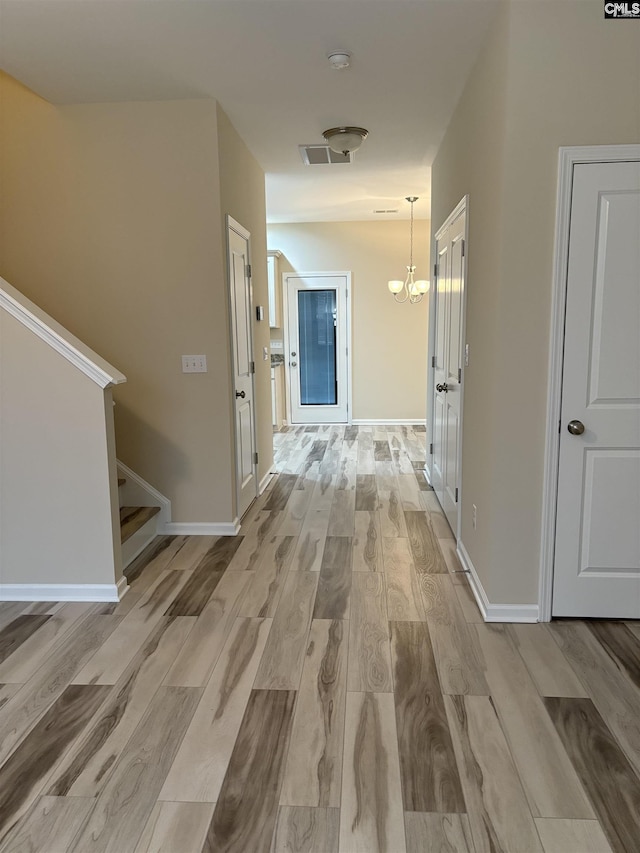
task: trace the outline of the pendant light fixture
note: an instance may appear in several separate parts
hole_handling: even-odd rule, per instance
[[[418,303],[423,299],[424,294],[428,292],[430,284],[428,280],[414,280],[415,268],[413,261],[413,223],[414,217],[413,210],[413,206],[418,197],[405,197],[411,206],[410,225],[410,263],[407,267],[407,276],[405,281],[397,280],[392,280],[388,281],[388,287],[394,298],[399,303],[403,303],[408,300],[412,305]]]
[[[356,151],[361,145],[368,135],[368,131],[364,128],[352,126],[332,127],[322,133],[330,149],[337,153],[342,153],[345,157],[350,153]]]

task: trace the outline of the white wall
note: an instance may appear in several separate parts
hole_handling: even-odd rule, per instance
[[[0,73],[0,96],[3,118],[0,128],[0,274],[128,376],[128,383],[114,391],[118,457],[172,501],[173,522],[231,522],[234,517],[227,299],[219,177],[217,103],[211,100],[93,104],[54,107],[9,77]],[[206,354],[207,374],[182,374],[181,354]]]
[[[467,337],[472,356],[465,378],[462,513],[462,539],[492,604],[537,604],[538,593],[546,399],[558,150],[559,146],[640,142],[640,29],[636,22],[605,21],[600,0],[557,0],[553,3],[522,0],[503,6],[461,98],[432,168],[432,222],[436,230],[464,193],[470,193],[469,220]],[[470,506],[477,505],[477,529],[473,529]]]
[[[284,255],[279,262],[280,273],[295,271],[350,271],[352,275],[352,357],[353,419],[370,420],[424,420],[426,409],[426,387],[428,299],[416,305],[396,303],[386,287],[389,279],[404,279],[409,258],[409,221],[389,222],[292,223],[268,225],[269,249],[279,249]],[[422,220],[414,222],[414,259],[418,278],[429,278],[429,222]]]
[[[266,239],[266,209],[264,172],[239,135],[222,109],[218,106],[217,114],[220,179],[220,205],[222,225],[226,228],[226,214],[230,215],[251,233],[252,290],[254,306],[268,304]],[[271,416],[271,394],[270,359],[263,360],[263,348],[269,348],[269,324],[265,310],[265,320],[258,322],[254,311],[252,322],[254,357],[256,363],[255,384],[256,397],[255,402],[259,482],[271,471],[273,460],[273,432]],[[226,230],[223,237],[226,242]]]
[[[115,458],[110,465],[108,450],[113,441],[113,421],[111,396],[5,311],[0,310],[0,515],[0,584],[86,584],[115,585],[122,575],[119,556],[114,556],[114,538],[119,536]]]

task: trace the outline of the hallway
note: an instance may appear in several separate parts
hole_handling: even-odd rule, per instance
[[[454,539],[423,476],[425,431],[418,426],[333,426],[288,427],[274,436],[277,476],[251,509],[237,537],[163,537],[128,572],[132,589],[118,605],[0,603],[0,852],[197,853],[201,851],[347,853],[450,851],[454,853],[635,853],[640,835],[640,628],[638,623],[558,621],[551,624],[485,625],[456,557]]]

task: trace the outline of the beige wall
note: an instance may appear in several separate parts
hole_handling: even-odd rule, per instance
[[[466,373],[462,505],[462,539],[492,603],[537,603],[552,266],[558,157],[558,146],[640,142],[640,30],[626,22],[606,22],[599,0],[545,3],[521,0],[502,9],[457,108],[433,167],[433,226],[437,229],[453,205],[466,193],[470,194],[467,336],[471,349],[471,363]],[[471,503],[478,505],[477,531],[471,525]]]
[[[114,556],[114,532],[119,536],[115,465],[109,466],[108,449],[113,431],[111,393],[102,389],[8,313],[0,310],[0,474],[0,584],[107,585],[114,595],[115,585],[121,576],[119,557]]]
[[[425,419],[426,385],[428,299],[417,305],[397,304],[387,289],[388,279],[404,278],[409,260],[409,221],[392,222],[360,222],[281,224],[268,226],[268,248],[281,250],[280,271],[350,271],[352,275],[352,354],[353,420]],[[429,223],[423,220],[414,224],[414,259],[418,277],[429,278]]]
[[[225,522],[234,519],[230,417],[230,369],[228,353],[228,321],[223,254],[216,103],[212,100],[83,105],[54,108],[7,76],[0,76],[0,131],[3,139],[0,160],[0,274],[127,375],[128,383],[115,391],[118,457],[172,500],[174,522]],[[208,374],[181,374],[181,354],[206,353]]]
[[[253,342],[256,367],[255,384],[256,398],[255,403],[258,452],[259,456],[258,475],[261,481],[270,470],[273,462],[273,437],[271,407],[270,359],[263,359],[263,348],[269,349],[269,333],[267,277],[265,184],[263,171],[236,131],[223,110],[218,106],[218,133],[220,180],[220,207],[224,241],[226,241],[225,216],[229,214],[251,233],[251,249],[253,304],[265,308],[263,321],[258,322],[254,312],[253,325]],[[233,414],[229,411],[230,420]]]

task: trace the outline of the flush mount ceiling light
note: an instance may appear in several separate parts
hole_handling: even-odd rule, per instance
[[[362,127],[345,126],[339,127],[331,128],[323,132],[323,136],[332,150],[345,156],[359,148],[368,135],[368,131]]]
[[[405,197],[411,206],[410,227],[410,263],[407,267],[407,276],[405,281],[397,280],[392,280],[388,281],[388,287],[397,302],[403,303],[408,300],[413,304],[419,303],[422,299],[425,293],[428,292],[430,284],[428,280],[420,280],[414,281],[415,267],[413,264],[413,223],[414,217],[413,210],[413,206],[418,197]]]
[[[326,56],[332,68],[336,70],[344,70],[350,66],[351,55],[348,51],[342,50],[336,50],[331,52]]]

